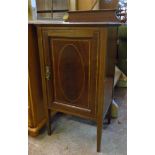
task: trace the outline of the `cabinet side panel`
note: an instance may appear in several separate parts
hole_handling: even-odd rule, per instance
[[[104,97],[105,95],[104,102],[104,116],[105,116],[107,112],[112,101],[113,93],[113,84],[115,73],[115,68],[117,52],[117,27],[109,27],[108,30],[107,43],[106,60],[106,76],[104,84],[105,86],[105,93]]]
[[[116,57],[117,55],[117,27],[109,27],[108,30],[108,39],[107,44],[106,63],[106,76],[109,77],[113,77],[115,72]]]
[[[28,64],[29,80],[31,92],[31,101],[32,101],[31,105],[33,116],[32,115],[34,122],[34,126],[37,126],[44,118],[45,120],[45,115],[43,103],[43,95],[41,81],[41,75],[39,59],[39,53],[38,49],[37,36],[36,27],[32,25],[29,25],[28,28]]]
[[[32,105],[32,99],[31,95],[30,82],[28,78],[28,126],[32,128],[33,126],[34,128],[33,122],[34,122],[32,114],[33,114],[32,108],[33,110]]]

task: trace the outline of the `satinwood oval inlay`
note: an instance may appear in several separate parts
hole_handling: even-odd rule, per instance
[[[71,102],[75,101],[79,99],[84,87],[84,81],[85,77],[84,68],[84,63],[81,55],[77,47],[72,44],[68,44],[63,47],[60,52],[59,63],[58,67],[59,69],[60,87],[63,94],[66,99]]]

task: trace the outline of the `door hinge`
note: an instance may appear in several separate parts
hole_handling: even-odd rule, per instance
[[[48,66],[46,66],[46,79],[49,80],[50,80],[51,76],[50,67]]]

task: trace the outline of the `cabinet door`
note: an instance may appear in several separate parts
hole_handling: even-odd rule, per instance
[[[46,80],[46,86],[48,102],[48,106],[53,109],[59,111],[91,119],[95,119],[96,115],[96,108],[97,84],[98,62],[99,36],[99,32],[94,29],[90,29],[82,28],[84,29],[76,28],[46,28],[42,28],[43,51],[44,59],[44,69],[46,70],[48,65],[51,73],[51,78],[48,80]]]

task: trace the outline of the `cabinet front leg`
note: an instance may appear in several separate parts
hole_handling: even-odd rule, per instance
[[[101,148],[102,136],[103,120],[102,116],[101,118],[98,118],[97,123],[97,152],[101,152]]]
[[[48,116],[47,125],[47,129],[48,135],[51,135],[51,111],[52,110],[48,109]]]

